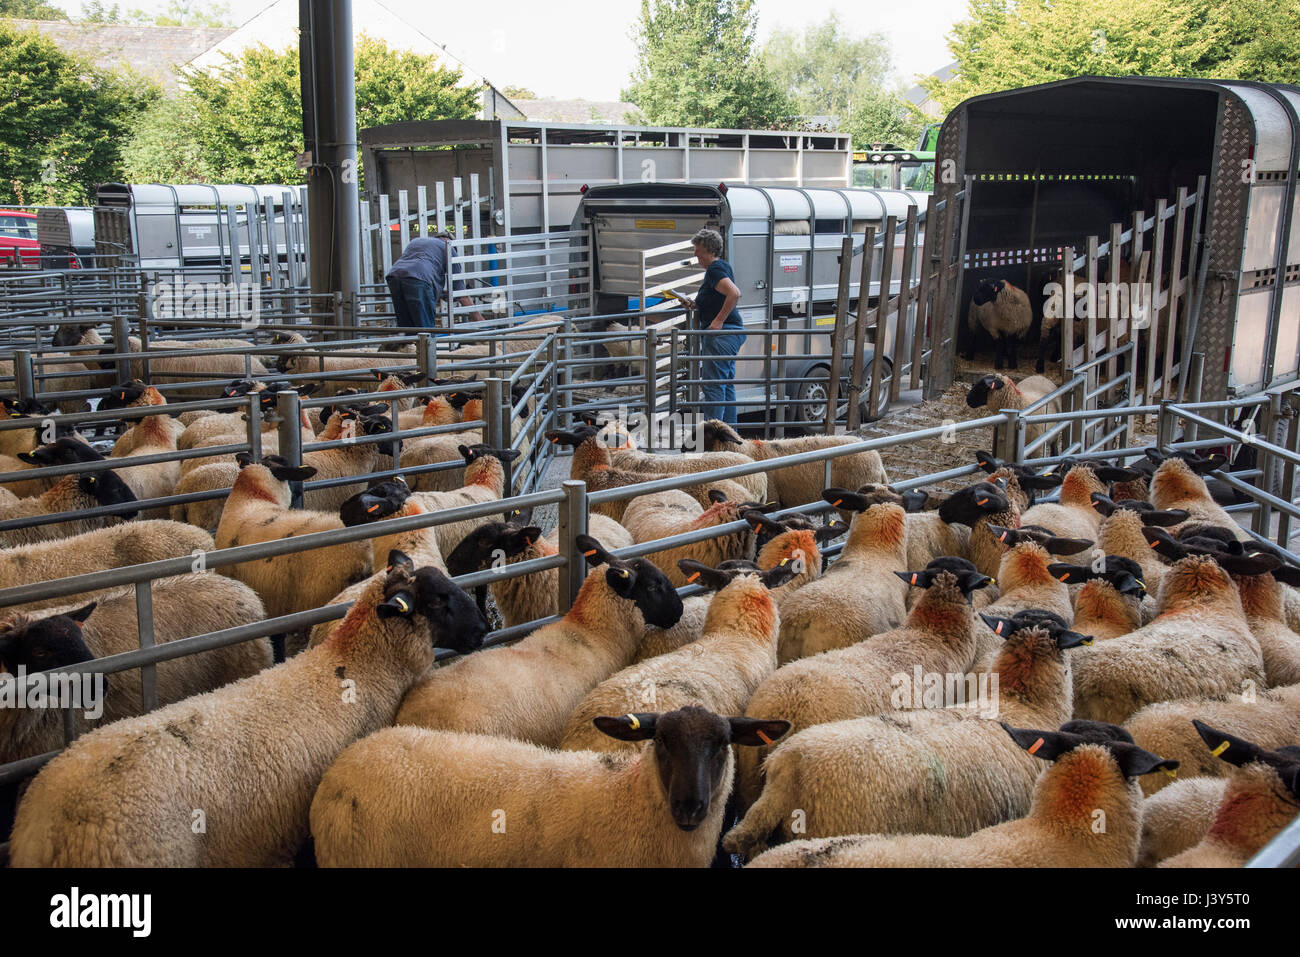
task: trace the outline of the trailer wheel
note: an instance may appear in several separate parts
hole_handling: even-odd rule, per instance
[[[793,406],[796,423],[807,426],[825,422],[829,366],[817,365],[808,370],[803,381],[793,396],[800,404]],[[860,400],[863,404],[861,414],[864,421],[876,420],[887,411],[889,403],[887,385],[892,373],[892,367],[888,360],[883,360],[884,382],[879,392],[878,407],[874,414],[870,414],[865,406],[870,380],[870,370],[866,370]],[[838,402],[837,419],[846,419],[852,390],[848,389],[846,380],[842,380]]]

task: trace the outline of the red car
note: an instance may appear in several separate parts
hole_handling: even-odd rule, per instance
[[[0,268],[26,266],[37,267],[40,263],[40,250],[37,238],[36,215],[30,212],[0,209]]]

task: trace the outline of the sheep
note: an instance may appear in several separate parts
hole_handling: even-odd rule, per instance
[[[179,436],[184,433],[186,426],[169,414],[135,421],[128,423],[124,420],[118,422],[121,433],[114,443],[110,457],[124,457],[132,451],[137,437],[142,435],[137,428],[142,422],[149,421],[148,438],[154,443],[175,449]],[[119,409],[164,406],[167,400],[157,390],[138,379],[115,385],[107,396],[100,399],[96,411],[103,412]]]
[[[966,672],[975,651],[974,614],[968,595],[989,583],[989,579],[963,559],[949,559],[947,569],[896,573],[927,592],[909,614],[903,626],[852,645],[783,665],[757,689],[746,711],[752,717],[764,712],[789,720],[796,729],[846,718],[859,717],[891,710],[891,675],[912,673],[917,666],[924,672],[947,673]],[[738,768],[738,795],[745,808],[759,797],[758,765],[766,754],[742,752]],[[811,584],[796,594],[806,594]]]
[[[1149,705],[1132,716],[1124,725],[1141,746],[1167,748],[1168,754],[1181,760],[1186,776],[1226,777],[1230,770],[1206,752],[1192,724],[1192,719],[1203,719],[1226,731],[1254,741],[1261,747],[1277,748],[1300,739],[1300,684],[1268,690],[1247,689],[1246,693],[1236,693],[1171,700]],[[1154,779],[1146,790],[1150,795],[1164,786],[1167,782]]]
[[[479,647],[489,627],[470,598],[433,568],[416,569],[406,556],[394,552],[386,578],[373,582],[329,641],[282,664],[228,686],[99,729],[79,739],[38,773],[19,806],[9,854],[12,866],[287,866],[307,837],[309,805],[321,777],[345,746],[391,723],[405,689],[432,665],[436,645],[468,653]],[[193,828],[196,808],[202,811],[207,829]]]
[[[386,350],[392,352],[409,353],[409,356],[391,357],[377,355],[364,357],[335,355],[322,350],[306,349],[293,352],[281,352],[277,358],[276,367],[281,374],[298,375],[319,374],[322,387],[321,396],[332,396],[345,386],[347,373],[351,373],[354,379],[362,371],[369,372],[376,368],[414,365],[414,343],[409,343]],[[276,332],[272,339],[272,345],[286,345],[290,344],[313,345],[299,332]],[[379,348],[359,347],[349,348],[349,352],[364,353],[377,352]]]
[[[404,445],[401,457],[401,468],[414,469],[458,460],[457,448],[462,444],[478,444],[484,441],[482,428],[473,428],[456,432],[418,438]],[[454,468],[435,471],[418,473],[411,476],[412,487],[419,491],[447,491],[456,489],[463,484],[463,468]],[[463,421],[483,420],[482,401],[480,396],[467,393],[453,393],[444,399],[454,408],[459,408]],[[431,401],[426,408],[420,427],[428,427],[443,424],[446,416],[441,410],[442,403]],[[520,419],[512,419],[510,441],[512,445],[519,439],[525,423]],[[529,440],[523,439],[517,450],[521,457],[526,457],[530,449]]]
[[[1196,729],[1210,752],[1238,769],[1227,782],[1213,821],[1203,840],[1194,847],[1160,862],[1159,867],[1176,868],[1242,867],[1295,819],[1300,798],[1300,747],[1290,746],[1270,751],[1250,742],[1218,730],[1200,721],[1194,721]]]
[[[713,858],[735,772],[730,745],[750,747],[784,734],[786,722],[722,716],[691,706],[674,712],[597,717],[601,731],[620,740],[648,742],[640,751],[621,754],[551,750],[497,737],[400,727],[375,733],[343,753],[322,779],[311,808],[311,830],[321,866],[463,866],[706,867]]]
[[[1102,518],[1092,497],[1095,494],[1104,494],[1109,488],[1108,482],[1138,474],[1133,470],[1079,464],[1069,469],[1061,483],[1059,502],[1038,503],[1024,511],[1021,517],[1022,523],[1042,526],[1063,537],[1096,539]]]
[[[267,369],[251,352],[256,346],[246,339],[220,338],[192,340],[149,340],[149,351],[169,351],[223,349],[229,352],[184,356],[167,356],[148,359],[148,373],[146,377],[144,359],[130,359],[130,378],[146,380],[155,385],[244,377],[261,378],[267,376]],[[96,323],[61,327],[54,339],[55,346],[104,346],[104,341],[97,332]],[[207,386],[172,390],[175,396],[191,399],[220,395],[220,391]],[[83,361],[84,368],[93,372],[114,368],[115,362]],[[113,385],[113,371],[92,378],[94,385],[109,386]],[[129,352],[142,354],[142,339],[129,335]],[[116,349],[115,345],[99,349],[102,354],[112,354]]]
[[[782,665],[829,650],[843,648],[898,627],[907,614],[904,602],[907,587],[893,572],[906,567],[906,523],[904,510],[893,504],[873,505],[854,516],[844,548],[835,563],[818,580],[809,583],[784,601],[777,658]],[[834,505],[851,502],[841,496],[849,494],[839,489],[829,489],[823,494]]]
[[[1100,641],[1121,637],[1141,627],[1140,605],[1147,592],[1141,567],[1135,562],[1120,556],[1107,556],[1098,564],[1083,566],[1055,563],[1048,567],[1049,573],[1067,585],[1081,585],[1074,597],[1074,627]]]
[[[517,450],[498,450],[480,443],[470,447],[460,446],[460,453],[466,464],[466,485],[453,491],[433,492],[412,492],[401,477],[383,482],[353,496],[339,511],[345,526],[403,514],[437,511],[498,500],[503,497],[505,480],[503,461],[512,461],[518,454]],[[440,550],[444,556],[450,555],[473,530],[492,520],[489,516],[438,525],[436,532]]]
[[[939,520],[947,524],[961,524],[970,527],[967,556],[981,573],[995,580],[1001,564],[1003,549],[998,540],[990,530],[990,526],[1015,529],[1021,526],[1020,509],[1012,497],[1014,488],[1018,492],[1019,486],[1009,482],[1005,491],[990,483],[982,482],[961,489],[946,500],[938,511]]]
[[[723,849],[749,858],[765,849],[770,835],[778,830],[785,841],[799,834],[812,838],[846,834],[918,832],[962,836],[1029,812],[1038,763],[1009,741],[997,720],[1023,725],[1057,726],[1069,720],[1072,702],[1068,649],[1089,640],[1058,623],[989,618],[1005,639],[988,684],[992,705],[966,694],[968,706],[910,710],[921,689],[898,683],[894,703],[904,708],[872,716],[820,724],[791,735],[768,756],[763,767],[765,782],[761,796],[738,825],[724,837]]]
[[[977,331],[981,327],[993,338],[995,346],[995,369],[1003,370],[1005,357],[1008,369],[1017,369],[1016,340],[1025,338],[1032,324],[1032,311],[1027,293],[1004,279],[986,280],[978,284],[968,309],[967,321],[970,337],[966,360],[974,361]]]
[[[201,492],[227,490],[233,487],[241,469],[236,461],[209,463],[190,472],[181,478],[173,490],[173,495],[183,495]],[[187,523],[196,527],[214,532],[218,526],[225,502],[225,496],[217,498],[172,505],[169,510],[169,516],[172,521]]]
[[[1231,529],[1239,540],[1246,541],[1250,539],[1249,533],[1236,524],[1224,509],[1212,498],[1201,475],[1187,462],[1180,458],[1172,457],[1163,462],[1156,470],[1152,478],[1149,497],[1152,504],[1159,510],[1179,509],[1187,512],[1191,523],[1219,526]],[[1182,525],[1172,528],[1176,535]]]
[[[18,666],[25,666],[29,674],[139,649],[134,586],[104,591],[87,605],[67,604],[43,610],[38,616],[25,612],[0,612],[0,669],[16,675]],[[154,642],[159,644],[257,622],[265,616],[262,604],[250,588],[210,572],[157,579],[152,584]],[[257,673],[271,665],[271,649],[266,639],[256,639],[162,662],[157,665],[157,700],[162,706]],[[58,709],[0,709],[0,764],[62,748],[63,722]],[[73,710],[79,733],[143,711],[140,683],[132,673],[112,677],[97,720],[88,719],[82,710]]]
[[[796,438],[769,440],[743,440],[732,427],[718,420],[710,419],[702,424],[702,445],[706,451],[715,452],[731,449],[742,453],[754,461],[768,461],[784,456],[860,443],[864,440],[854,436],[813,435]],[[825,465],[822,461],[772,468],[766,472],[768,497],[779,501],[787,508],[817,501],[827,484],[825,480]],[[855,490],[865,484],[887,485],[889,481],[879,451],[866,450],[837,457],[831,460],[830,486]]]
[[[1210,556],[1191,556],[1172,566],[1163,578],[1157,600],[1159,612],[1150,624],[1126,635],[1082,649],[1075,654],[1075,716],[1122,722],[1147,704],[1182,697],[1242,691],[1246,681],[1264,687],[1263,667],[1259,645],[1251,632],[1234,585],[1227,572]],[[1217,556],[1217,561],[1238,570],[1248,570],[1254,560]]]
[[[111,458],[125,460],[135,457],[163,454],[177,451],[178,423],[165,414],[143,417],[114,447]],[[180,478],[181,463],[176,460],[123,468],[123,478],[138,500],[146,500],[166,497],[172,494]],[[169,518],[171,507],[156,507],[143,510],[143,517],[147,519]],[[147,404],[161,406],[166,404],[154,388],[148,386],[142,397]]]
[[[698,639],[702,636],[711,596],[705,595],[694,595],[683,599],[683,612],[676,624],[666,628],[649,626],[633,659],[633,665],[674,651]]]
[[[795,575],[786,582],[772,589],[772,595],[779,608],[803,586],[819,578],[824,570],[820,545],[844,534],[847,525],[835,521],[823,526],[815,526],[800,516],[789,516],[780,521],[771,520],[763,513],[754,509],[742,511],[742,515],[760,537],[765,533],[772,536],[759,547],[755,561],[759,569],[765,571],[776,567],[784,562],[795,566]]]
[[[629,502],[624,512],[622,523],[632,536],[635,543],[642,544],[678,535],[740,521],[742,513],[754,503],[728,502],[720,492],[709,493],[713,503],[705,510],[691,497],[678,489],[638,496]],[[649,553],[645,557],[666,574],[675,587],[686,585],[686,574],[680,570],[678,563],[681,558],[688,558],[713,567],[727,560],[747,558],[752,554],[754,538],[752,529],[746,528],[690,544],[676,546]]]
[[[1200,843],[1213,823],[1227,783],[1225,778],[1191,777],[1174,781],[1143,801],[1141,844],[1137,862],[1137,867],[1151,867]]]
[[[0,398],[0,405],[5,416],[11,418],[30,419],[33,427],[0,431],[0,456],[16,457],[18,453],[30,451],[40,444],[37,427],[52,414],[51,408],[33,399],[6,398]]]
[[[1148,773],[1175,769],[1178,764],[1111,735],[1121,730],[1110,726],[1090,727],[1091,722],[1069,722],[1059,731],[1004,728],[1017,745],[1036,757],[1054,763],[1037,778],[1028,816],[983,829],[967,837],[928,835],[889,836],[876,834],[794,841],[766,852],[749,864],[753,867],[1132,867],[1136,859],[1140,840],[1141,795],[1133,780]],[[1104,813],[1105,829],[1097,829],[1098,812]]]
[[[447,568],[452,578],[466,575],[490,566],[502,572],[510,564],[558,554],[558,528],[544,536],[539,526],[521,526],[515,523],[490,522],[473,529],[447,557]],[[494,580],[489,587],[506,628],[555,616],[558,606],[558,569],[550,569],[521,576]],[[616,522],[602,515],[590,515],[587,532],[612,551],[633,545],[632,535]]]
[[[39,495],[0,505],[0,521],[60,514],[131,503],[137,500],[127,483],[113,470],[66,475],[58,478],[49,490]],[[59,522],[12,529],[0,532],[0,547],[8,548],[76,535],[111,526],[136,517],[138,512],[134,510],[110,515],[87,518],[75,518]],[[101,460],[97,452],[72,439],[61,439],[58,444],[82,450],[80,461]],[[60,464],[69,461],[67,457],[55,460]],[[31,453],[21,453],[25,456],[35,455],[42,450]]]
[[[373,573],[370,543],[360,541],[283,555],[269,559],[252,560],[225,567],[223,573],[250,586],[263,601],[268,617],[278,617],[323,606],[349,584],[365,579]],[[315,473],[311,468],[293,468],[277,456],[265,456],[261,464],[247,463],[241,470],[227,498],[215,536],[217,547],[222,549],[261,542],[269,542],[344,526],[336,514],[290,509],[290,481],[302,481]]]
[[[627,561],[615,558],[591,536],[579,536],[577,542],[591,565],[609,565],[588,574],[573,605],[560,621],[541,627],[510,648],[495,648],[436,670],[409,691],[397,715],[397,724],[411,724],[436,730],[453,730],[517,737],[549,748],[559,744],[568,716],[587,693],[601,681],[630,664],[647,624],[666,628],[676,623],[682,612],[682,601],[664,575],[643,557]]]
[[[183,524],[162,520],[149,520],[114,526],[58,540],[0,550],[0,588],[67,578],[98,571],[201,553],[213,548],[213,537],[203,531]],[[92,589],[71,595],[28,602],[16,607],[27,612],[56,606],[76,598],[82,599],[100,593],[103,589]]]
[[[969,408],[986,410],[986,414],[993,414],[1005,409],[1024,410],[1055,390],[1057,385],[1041,375],[1028,376],[1017,384],[1005,375],[995,373],[983,376],[972,385],[966,397],[966,403]],[[1043,423],[1028,423],[1025,429],[1025,442],[1031,444],[1043,436],[1049,427]],[[1035,411],[1035,415],[1060,413],[1059,401],[1053,400]],[[997,435],[1000,427],[994,427],[994,446],[998,447]],[[1057,444],[1054,440],[1052,454]]]
[[[570,473],[571,477],[586,482],[589,492],[638,485],[661,479],[679,477],[674,475],[632,471],[612,468],[610,453],[598,439],[597,430],[586,425],[574,431],[550,430],[545,433],[546,439],[554,444],[563,443],[575,448]],[[732,501],[740,502],[747,501],[746,488],[734,481],[722,480],[686,486],[680,490],[693,497],[703,508],[713,504],[708,493],[715,491],[720,492]],[[631,499],[603,502],[593,507],[592,511],[622,522],[624,513]]]
[[[628,712],[645,705],[662,712],[695,705],[722,714],[742,713],[757,686],[775,670],[779,614],[770,591],[795,574],[789,564],[759,574],[757,566],[716,569],[689,559],[681,559],[682,568],[716,594],[710,604],[701,637],[686,647],[621,670],[592,689],[568,717],[559,746],[561,750],[621,751],[640,750],[640,743],[612,740],[593,723],[599,715]]]
[[[850,503],[853,511],[862,511],[871,505],[883,502],[895,504],[906,509],[906,568],[924,568],[932,560],[947,556],[965,557],[968,553],[970,532],[968,527],[943,521],[937,511],[915,512],[907,509],[907,498],[887,486],[865,485],[843,497],[843,501]]]
[[[1170,513],[1143,513],[1126,508],[1118,508],[1104,519],[1099,530],[1096,543],[1098,549],[1108,557],[1121,557],[1135,562],[1141,569],[1141,578],[1148,593],[1139,606],[1141,624],[1148,624],[1154,617],[1157,609],[1156,596],[1168,566],[1159,560],[1152,547],[1158,533],[1155,528],[1144,524],[1147,516],[1159,515],[1162,522]]]
[[[38,370],[41,377],[38,388],[42,393],[82,392],[88,388],[86,369],[79,357],[60,352],[52,353],[41,353]],[[59,399],[56,404],[58,411],[71,414],[90,410],[90,406],[84,397]],[[0,358],[0,378],[12,383],[16,381],[13,360]],[[61,347],[69,344],[64,342]],[[65,361],[50,361],[57,359]]]

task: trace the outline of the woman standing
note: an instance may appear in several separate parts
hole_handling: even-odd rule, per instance
[[[699,337],[701,356],[710,357],[701,360],[702,391],[705,403],[701,410],[703,416],[732,424],[737,422],[734,385],[735,359],[745,340],[742,318],[736,307],[741,297],[731,265],[722,259],[723,241],[720,233],[711,229],[702,229],[692,238],[695,256],[706,271],[697,295],[690,305],[696,312],[696,328],[715,330],[730,329],[732,333]]]

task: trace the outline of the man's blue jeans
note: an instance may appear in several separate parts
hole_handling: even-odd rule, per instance
[[[729,335],[712,334],[700,337],[700,356],[715,356],[720,358],[702,358],[700,378],[705,381],[701,386],[704,403],[701,408],[701,414],[706,418],[717,419],[730,424],[736,424],[738,419],[736,405],[717,405],[721,402],[735,402],[735,392],[733,382],[735,371],[735,359],[745,340],[745,334],[738,330]]]
[[[437,319],[437,306],[433,284],[422,280],[405,277],[391,276],[386,278],[393,304],[397,326],[403,328],[434,329]]]

